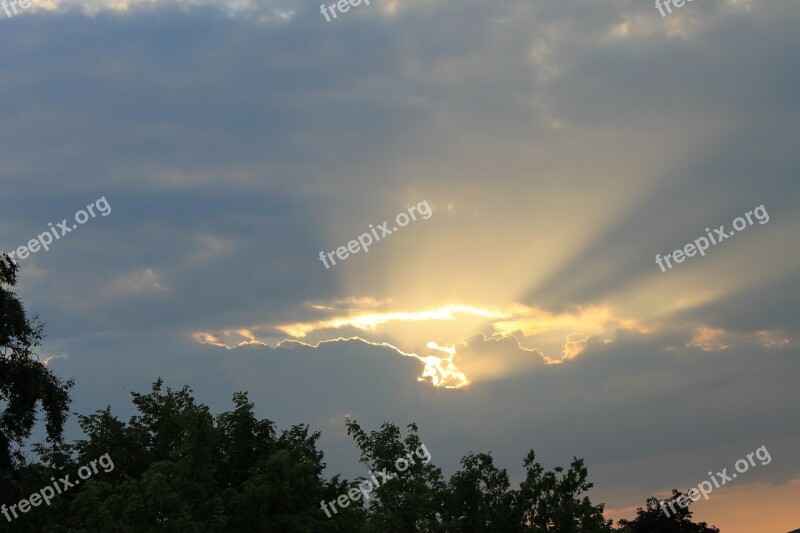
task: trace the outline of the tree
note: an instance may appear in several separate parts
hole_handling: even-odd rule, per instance
[[[386,421],[379,431],[365,432],[355,420],[348,419],[346,423],[348,434],[352,435],[361,452],[361,462],[369,467],[379,485],[372,490],[367,512],[370,530],[379,531],[437,531],[439,527],[444,487],[441,470],[430,462],[430,454],[421,453],[427,450],[417,434],[419,428],[414,424],[408,424],[408,435],[402,440],[399,427]],[[351,488],[357,488],[362,480],[351,483]],[[385,478],[376,473],[386,473]]]
[[[719,533],[719,529],[713,526],[709,527],[705,522],[696,524],[691,521],[692,513],[689,509],[692,500],[688,498],[688,493],[682,493],[673,488],[672,495],[666,501],[653,497],[648,498],[644,509],[639,506],[636,518],[632,520],[620,520],[618,525],[622,526],[619,533]],[[685,503],[686,507],[678,505],[678,499]],[[664,512],[664,508],[668,509],[668,513]]]
[[[545,470],[531,450],[523,462],[527,474],[518,489],[511,489],[507,470],[495,466],[491,453],[468,453],[461,461],[461,468],[446,482],[413,423],[408,425],[405,437],[396,425],[386,422],[376,431],[366,432],[356,421],[348,419],[345,426],[359,448],[370,477],[347,481],[337,475],[325,481],[323,454],[317,447],[320,434],[301,424],[279,432],[272,421],[258,418],[246,392],[233,394],[233,410],[213,417],[206,405],[196,403],[188,386],[179,390],[165,389],[159,378],[148,394],[131,393],[137,412],[127,423],[112,415],[110,407],[77,418],[86,438],[70,444],[59,442],[34,447],[43,463],[23,464],[16,470],[18,495],[4,500],[10,504],[69,474],[73,476],[99,459],[100,467],[35,511],[19,516],[12,524],[0,520],[0,531],[111,531],[212,532],[235,531],[274,532],[374,532],[479,533],[501,531],[508,533],[612,533],[611,521],[603,519],[603,505],[593,505],[585,494],[592,486],[582,460],[575,458],[568,469]],[[621,533],[719,533],[716,529],[690,523],[688,509],[681,509],[676,518],[665,519],[654,497],[634,521],[622,521]]]
[[[399,428],[391,423],[384,423],[379,431],[367,433],[352,419],[345,424],[362,452],[362,461],[374,472],[385,470],[396,477],[378,487],[367,507],[369,525],[377,531],[476,532],[502,531],[507,532],[612,533],[611,522],[603,517],[603,505],[593,505],[587,497],[582,495],[593,486],[587,480],[588,473],[581,460],[576,458],[566,472],[560,466],[548,472],[536,461],[532,450],[523,462],[528,474],[518,490],[510,490],[507,471],[495,467],[490,454],[469,454],[462,459],[462,470],[453,475],[447,484],[443,481],[440,469],[424,461],[418,461],[402,472],[396,465],[399,459],[410,455],[423,446],[419,438],[416,425],[409,424],[407,437],[402,440]]]
[[[555,467],[553,471],[545,472],[543,467],[535,461],[535,453],[531,450],[524,461],[527,474],[515,496],[515,515],[520,516],[527,529],[537,532],[582,533],[610,533],[612,521],[604,519],[603,512],[604,505],[593,505],[587,497],[579,498],[594,485],[587,482],[588,472],[582,460],[575,458],[565,474],[563,467]]]
[[[49,464],[49,475],[70,473],[107,453],[113,460],[113,468],[96,474],[75,488],[61,494],[50,508],[38,510],[36,520],[47,520],[42,530],[111,531],[156,531],[221,532],[225,531],[294,532],[363,531],[364,513],[356,509],[349,509],[329,519],[321,512],[319,501],[331,500],[346,490],[346,483],[335,477],[328,482],[323,479],[323,453],[316,448],[320,434],[310,432],[307,426],[297,425],[278,433],[273,422],[257,418],[245,392],[233,395],[234,410],[213,417],[205,405],[196,403],[189,388],[163,390],[163,382],[159,378],[149,394],[131,393],[138,413],[126,423],[114,417],[109,407],[87,416],[78,416],[78,421],[87,438],[56,450],[41,448],[42,456]]]
[[[470,453],[461,460],[462,469],[451,477],[445,496],[445,509],[443,515],[444,531],[490,532],[497,531],[523,531],[522,521],[514,515],[513,505],[515,496],[514,491],[509,491],[509,477],[505,469],[497,469],[490,454],[476,454]]]
[[[13,452],[13,445],[19,446],[25,438],[29,437],[36,422],[37,408],[40,404],[45,414],[47,440],[53,444],[61,443],[64,424],[70,403],[69,389],[74,385],[72,380],[63,382],[49,370],[34,351],[41,343],[43,326],[37,323],[37,316],[29,320],[22,303],[11,289],[16,283],[17,265],[9,260],[0,261],[0,400],[6,405],[0,416],[0,496],[7,500],[14,496],[14,473],[24,462],[23,455]]]

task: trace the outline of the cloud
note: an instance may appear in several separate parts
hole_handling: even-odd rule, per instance
[[[791,343],[780,331],[732,332],[717,328],[712,328],[705,326],[699,326],[687,347],[694,347],[706,351],[721,351],[730,348],[733,344],[757,343],[767,348],[771,348],[783,346]]]
[[[160,276],[151,268],[144,267],[132,273],[120,275],[107,289],[108,294],[121,295],[128,295],[145,292],[158,291],[163,291],[168,289],[161,284]]]
[[[372,330],[396,321],[423,321],[454,320],[454,315],[460,313],[488,317],[496,317],[501,315],[492,311],[461,305],[447,305],[439,308],[417,311],[401,311],[367,314],[362,313],[345,316],[339,316],[316,322],[279,325],[275,327],[291,337],[304,338],[307,334],[320,330],[333,330],[348,326],[361,330]]]

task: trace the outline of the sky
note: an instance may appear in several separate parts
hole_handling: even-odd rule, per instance
[[[595,503],[605,502],[608,518],[631,518],[647,498],[696,486],[763,446],[770,455],[692,506],[696,518],[720,527],[723,533],[784,532],[800,527],[800,350],[800,235],[800,150],[799,3],[795,0],[709,0],[690,2],[662,16],[654,3],[629,0],[371,0],[328,22],[317,4],[290,0],[44,0],[9,17],[0,10],[0,201],[0,248],[13,251],[66,219],[68,232],[20,262],[18,294],[46,325],[41,355],[58,376],[76,379],[72,412],[89,413],[109,405],[120,417],[131,415],[130,391],[145,392],[159,376],[173,389],[188,385],[215,413],[231,408],[232,393],[247,390],[260,415],[285,426],[305,422],[321,432],[328,475],[364,476],[357,448],[343,425],[348,415],[370,430],[385,422],[416,423],[435,464],[451,475],[466,452],[490,452],[518,483],[528,449],[548,468],[585,458]],[[94,203],[96,215],[74,225],[76,213]],[[350,243],[371,234],[367,252]],[[74,417],[66,434],[80,437]]]

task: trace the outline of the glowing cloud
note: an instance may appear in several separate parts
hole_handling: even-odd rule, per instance
[[[706,326],[698,326],[692,338],[685,347],[696,348],[709,352],[715,352],[722,351],[729,348],[734,344],[739,343],[751,343],[758,344],[767,348],[773,348],[785,346],[791,342],[780,332],[773,330],[765,330],[754,332],[733,332],[718,328],[714,328]]]
[[[275,339],[275,333],[286,335],[271,344],[278,347],[292,341],[317,348],[322,342],[337,342],[357,339],[378,346],[388,346],[403,355],[417,358],[424,365],[418,380],[430,382],[434,386],[448,388],[464,387],[475,381],[498,379],[546,365],[559,364],[579,356],[588,346],[591,338],[602,335],[603,342],[611,342],[616,329],[633,330],[643,333],[653,331],[634,320],[621,317],[608,306],[577,308],[569,312],[554,313],[521,305],[514,305],[502,311],[467,305],[453,304],[413,311],[391,309],[391,302],[370,298],[348,298],[322,302],[307,302],[304,306],[315,314],[328,315],[318,319],[285,324],[232,328],[216,332],[197,332],[193,334],[195,341],[229,349],[250,344],[270,344],[258,335],[259,330],[268,330]],[[395,341],[376,343],[358,337],[320,336],[344,328],[354,328],[364,332],[379,332],[382,337],[402,339],[407,351],[403,351]],[[454,324],[452,328],[430,325],[442,322]],[[316,334],[309,344],[298,339],[307,339],[312,333]],[[429,351],[420,356],[416,353],[422,346]],[[476,333],[476,328],[492,334]],[[427,340],[435,335],[438,341]]]
[[[504,314],[475,307],[460,305],[446,305],[440,308],[411,312],[357,313],[317,321],[278,325],[277,329],[293,337],[302,338],[315,331],[330,329],[337,329],[350,326],[365,331],[372,331],[379,327],[395,322],[449,320],[456,320],[456,314],[463,314],[493,318],[499,318]]]

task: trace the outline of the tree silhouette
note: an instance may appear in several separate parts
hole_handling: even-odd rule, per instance
[[[346,423],[348,434],[352,435],[361,452],[361,460],[375,476],[378,485],[372,492],[373,496],[367,507],[368,519],[373,531],[437,531],[439,524],[438,517],[442,512],[442,495],[445,486],[440,469],[416,454],[424,445],[417,433],[418,429],[415,424],[408,424],[408,435],[403,440],[398,426],[387,422],[382,425],[379,431],[365,432],[356,421],[348,419]],[[363,480],[351,483],[351,488],[357,488]],[[394,478],[389,480],[377,473],[383,473]],[[406,458],[408,465],[398,462],[402,458]]]
[[[362,461],[373,471],[386,470],[397,477],[376,490],[376,500],[368,506],[368,519],[377,531],[485,532],[502,531],[507,532],[612,533],[611,520],[604,519],[601,505],[594,506],[583,494],[593,486],[587,480],[588,473],[581,460],[576,458],[565,473],[561,466],[547,472],[536,460],[532,450],[523,462],[528,474],[518,490],[510,490],[507,471],[495,467],[490,454],[469,454],[461,460],[463,469],[453,475],[448,483],[444,483],[440,469],[420,461],[400,473],[395,464],[398,459],[413,453],[422,446],[415,424],[408,425],[409,434],[401,441],[399,427],[385,422],[379,430],[367,434],[355,421],[347,420],[348,432],[353,435],[362,453]]]
[[[0,262],[0,400],[6,405],[0,416],[0,495],[4,500],[15,495],[14,471],[23,464],[22,454],[13,452],[13,446],[20,445],[25,438],[29,437],[36,422],[37,406],[41,405],[45,414],[47,439],[52,443],[61,443],[63,427],[70,403],[69,390],[73,384],[72,380],[63,382],[52,373],[38,358],[34,350],[40,344],[42,337],[42,326],[36,324],[37,318],[28,319],[22,302],[11,289],[16,283],[17,265],[9,260]]]
[[[255,417],[255,406],[244,392],[233,394],[233,410],[213,416],[206,405],[196,403],[188,386],[176,391],[165,387],[159,378],[147,394],[131,393],[137,413],[126,423],[112,415],[110,407],[77,418],[86,438],[70,444],[57,441],[35,447],[42,463],[23,464],[15,471],[17,497],[4,500],[10,504],[47,486],[54,477],[72,473],[107,453],[114,463],[56,497],[49,506],[42,506],[9,524],[0,519],[0,531],[226,532],[333,532],[524,533],[718,533],[718,529],[691,522],[691,511],[677,506],[675,515],[666,517],[657,498],[650,498],[634,520],[620,520],[620,530],[602,516],[603,505],[594,505],[585,494],[592,486],[582,459],[574,458],[569,468],[544,469],[531,450],[522,463],[527,474],[517,489],[511,489],[507,470],[496,467],[490,453],[468,453],[461,461],[461,468],[446,482],[413,423],[408,425],[405,437],[397,425],[386,422],[376,431],[366,432],[355,420],[346,420],[346,428],[358,447],[370,477],[347,481],[337,475],[325,481],[323,453],[316,447],[320,434],[301,424],[279,432],[272,421]],[[682,495],[674,490],[671,502]]]
[[[551,472],[545,472],[542,466],[535,462],[535,453],[531,450],[523,463],[528,473],[516,497],[516,509],[521,515],[525,524],[530,524],[530,529],[537,532],[550,531],[562,533],[604,533],[612,531],[610,520],[605,520],[602,513],[604,505],[593,505],[586,496],[580,497],[594,485],[587,481],[588,472],[581,459],[575,458],[565,474],[562,467],[557,467]]]
[[[257,418],[245,392],[233,395],[234,410],[212,417],[207,406],[196,403],[189,388],[165,390],[159,378],[148,394],[131,393],[138,413],[126,423],[113,416],[109,407],[77,419],[87,438],[53,450],[40,448],[50,474],[72,472],[107,453],[114,461],[114,470],[100,472],[58,497],[51,507],[36,510],[40,516],[47,515],[45,530],[104,531],[212,531],[297,531],[363,531],[363,512],[352,507],[329,520],[319,509],[319,500],[331,500],[346,490],[346,484],[336,476],[327,482],[323,478],[323,453],[316,448],[320,433],[311,433],[306,425],[296,425],[278,434],[272,421]],[[56,464],[51,459],[66,457],[68,461]]]
[[[519,531],[522,527],[522,520],[514,513],[515,493],[509,490],[509,477],[506,471],[495,467],[491,454],[476,454],[470,453],[461,460],[462,469],[454,474],[451,478],[445,494],[445,510],[443,520],[444,531]]]
[[[695,524],[691,521],[692,513],[688,506],[693,502],[688,497],[688,493],[682,493],[673,488],[672,496],[665,500],[660,500],[654,497],[648,498],[644,509],[639,506],[636,518],[632,520],[620,520],[621,533],[720,533],[718,529],[703,522]],[[684,503],[685,507],[678,505],[679,498]],[[664,512],[665,506],[670,513]]]

